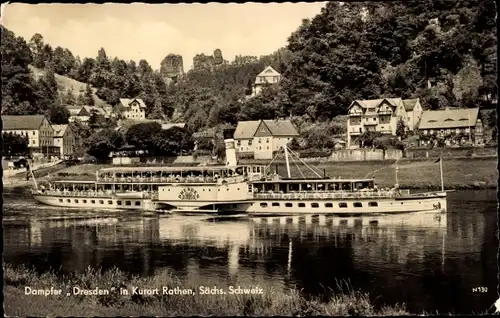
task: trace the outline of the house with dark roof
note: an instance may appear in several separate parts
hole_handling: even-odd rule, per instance
[[[138,98],[127,99],[125,98],[120,98],[120,103],[114,107],[114,112],[120,115],[123,119],[138,120],[142,120],[146,119],[145,110],[146,110],[146,106],[143,100]]]
[[[448,108],[443,110],[424,111],[418,127],[419,132],[423,137],[420,141],[420,145],[429,145],[433,139],[438,138],[444,139],[446,145],[461,145],[468,142],[476,145],[480,145],[484,144],[484,127],[479,108]]]
[[[43,115],[20,115],[18,116],[2,115],[1,118],[3,122],[3,133],[12,133],[28,137],[28,146],[31,154],[36,153],[40,153],[51,156],[59,154],[59,148],[54,146],[54,131],[48,118]]]
[[[354,148],[358,146],[358,140],[360,135],[367,131],[379,132],[386,135],[396,135],[397,124],[399,120],[403,120],[407,129],[411,131],[415,130],[423,111],[419,99],[412,99],[404,100],[400,98],[381,98],[383,99],[365,100],[356,100],[352,102],[348,109],[347,138],[347,147]]]
[[[299,136],[296,127],[288,120],[260,120],[258,121],[243,121],[239,122],[234,133],[235,148],[237,153],[243,154],[241,153],[253,154],[255,159],[272,159],[274,151],[278,151],[295,137]]]
[[[74,152],[77,144],[76,136],[69,125],[66,124],[62,125],[52,125],[54,132],[54,145],[60,148],[60,157],[62,158],[71,156]]]

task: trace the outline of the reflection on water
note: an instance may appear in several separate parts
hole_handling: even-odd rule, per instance
[[[116,214],[100,218],[50,220],[38,218],[4,220],[4,258],[6,262],[32,264],[41,272],[50,268],[80,272],[89,266],[108,268],[115,266],[134,274],[153,275],[159,268],[168,268],[181,278],[196,279],[203,283],[271,285],[276,290],[298,287],[307,295],[323,296],[343,280],[349,281],[353,287],[370,293],[379,305],[406,302],[411,311],[477,312],[486,310],[495,300],[496,243],[494,237],[496,213],[495,193],[486,191],[451,194],[448,213],[419,213],[381,216],[347,217],[332,216],[223,219],[192,216],[176,216],[164,218],[121,217]],[[487,294],[472,293],[472,287],[485,286],[490,290]],[[22,209],[16,201],[6,202],[6,209]]]

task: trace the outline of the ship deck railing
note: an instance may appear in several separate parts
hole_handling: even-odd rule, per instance
[[[303,192],[277,193],[276,192],[270,193],[254,193],[254,198],[259,199],[271,199],[286,200],[319,199],[377,199],[392,198],[403,195],[410,194],[406,191],[397,192],[393,191],[365,192],[359,191],[361,192],[315,192],[311,193]]]
[[[232,183],[243,182],[249,179],[245,176],[227,177],[176,177],[113,177],[98,177],[96,182],[113,183],[218,183],[220,184],[225,182]]]
[[[50,196],[73,197],[85,197],[108,198],[114,198],[116,197],[113,192],[109,191],[68,191],[46,190],[33,190],[33,194]],[[142,194],[142,198],[147,199],[158,199],[158,192],[148,192],[144,191]],[[128,192],[119,192],[123,194]],[[122,199],[127,199],[126,197]]]

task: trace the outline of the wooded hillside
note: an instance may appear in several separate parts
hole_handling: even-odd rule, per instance
[[[233,61],[210,67],[200,67],[189,71],[175,81],[169,81],[159,70],[155,70],[145,59],[137,62],[108,57],[104,48],[100,49],[96,57],[76,58],[69,49],[58,47],[54,49],[43,41],[43,35],[35,34],[28,42],[2,27],[2,113],[11,114],[48,113],[56,124],[62,122],[67,115],[62,105],[97,103],[116,104],[119,98],[141,97],[146,102],[148,118],[161,118],[187,122],[189,128],[195,131],[224,124],[234,124],[238,120],[267,119],[293,114],[309,122],[329,120],[338,115],[344,115],[352,100],[386,97],[420,98],[424,107],[435,109],[450,106],[491,108],[497,97],[496,74],[497,53],[496,10],[494,1],[466,0],[457,1],[439,0],[392,2],[330,2],[313,20],[305,20],[289,38],[287,47],[265,57],[239,56]],[[256,75],[269,64],[285,77],[280,84],[268,87],[258,97],[246,99]],[[87,84],[84,92],[63,84],[60,76]],[[33,65],[32,70],[43,69],[44,75],[34,77],[29,65]]]

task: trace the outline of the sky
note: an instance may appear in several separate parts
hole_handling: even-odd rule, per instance
[[[270,3],[222,4],[218,3],[200,4],[145,4],[141,3],[125,4],[9,4],[3,9],[2,22],[5,27],[28,42],[35,32],[43,36],[45,43],[49,43],[53,48],[60,46],[67,49],[82,59],[86,57],[96,57],[98,49],[103,47],[109,57],[116,57],[126,60],[135,60],[146,59],[154,69],[159,69],[161,60],[170,53],[183,55],[184,69],[188,70],[192,65],[192,59],[197,54],[202,53],[211,55],[216,48],[221,49],[224,59],[232,61],[236,55],[253,55],[258,56],[272,53],[287,44],[287,39],[301,24],[303,19],[312,18],[319,13],[327,2],[313,3]]]

